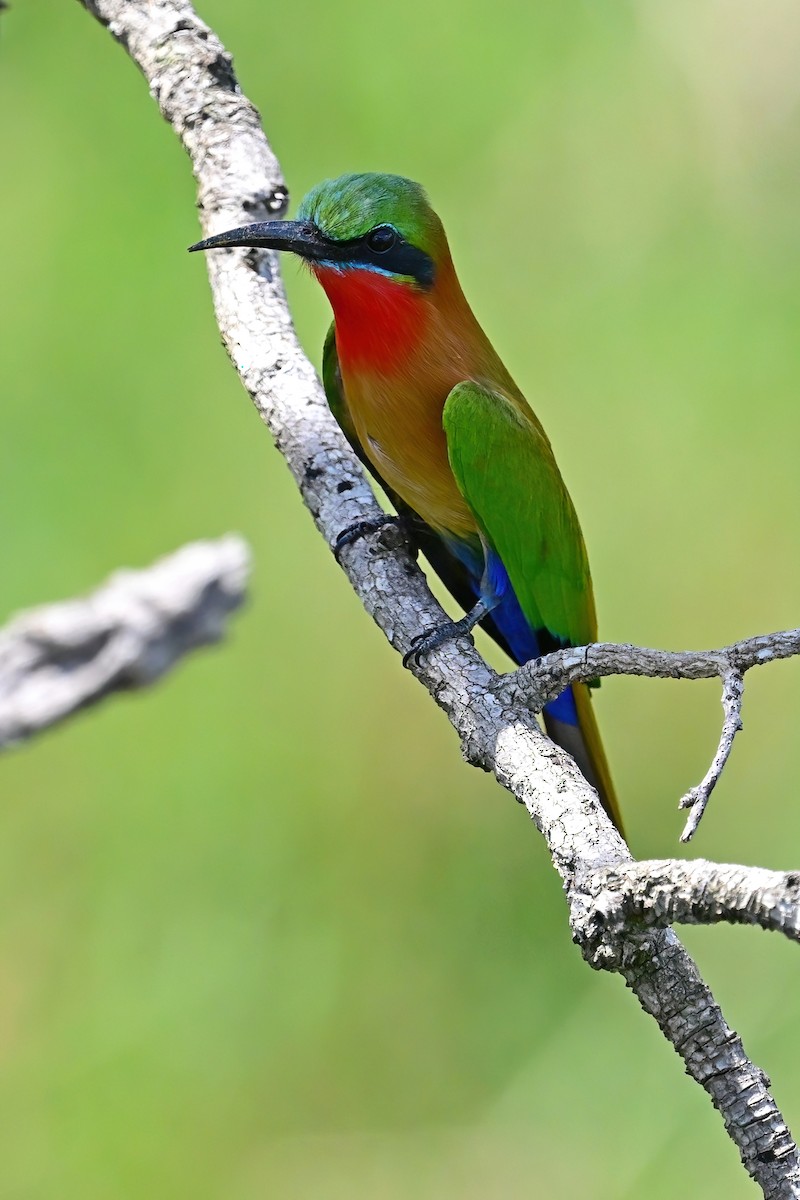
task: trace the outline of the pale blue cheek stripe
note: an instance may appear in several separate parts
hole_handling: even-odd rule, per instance
[[[331,269],[342,275],[348,272],[361,271],[367,271],[390,279],[412,283],[416,282],[413,277],[396,273],[371,264],[359,263],[345,263],[321,259],[317,259],[314,263],[327,269]]]

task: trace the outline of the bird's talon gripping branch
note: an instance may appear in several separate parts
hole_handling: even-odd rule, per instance
[[[339,563],[343,549],[364,537],[390,526],[402,528],[404,523],[402,518],[395,515],[385,514],[381,517],[360,520],[347,527],[339,533],[332,547],[333,555]]]
[[[407,668],[414,666],[419,666],[422,658],[447,641],[464,634],[469,633],[469,629],[463,628],[463,622],[451,621],[419,635],[415,638],[411,648],[403,657],[403,666]]]
[[[410,649],[403,657],[403,666],[409,668],[412,664],[419,667],[421,658],[446,642],[461,636],[470,636],[475,625],[489,612],[488,606],[480,600],[464,617],[457,621],[448,621],[433,629],[422,633],[415,638]]]
[[[402,663],[403,667],[409,669],[412,665],[418,666],[420,662],[420,657],[428,648],[424,644],[427,639],[437,630],[428,630],[414,637],[410,650],[403,655]]]

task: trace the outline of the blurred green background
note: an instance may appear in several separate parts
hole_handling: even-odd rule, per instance
[[[618,979],[590,973],[570,942],[560,885],[526,816],[490,779],[461,764],[454,734],[363,613],[319,537],[218,343],[202,262],[183,249],[198,236],[189,166],[129,60],[77,4],[16,1],[0,27],[3,277],[0,292],[0,614],[88,589],[118,565],[143,565],[187,540],[240,529],[256,552],[252,598],[223,647],[197,655],[153,692],[116,700],[3,758],[0,843],[0,1197],[73,1200],[139,1197],[477,1200],[489,1197],[724,1198],[754,1195],[713,1109]],[[423,180],[446,225],[467,295],[547,427],[580,514],[590,552],[603,637],[694,648],[797,624],[800,391],[800,12],[794,0],[632,0],[609,4],[410,0],[396,13],[350,1],[296,0],[289,8],[236,0],[208,0],[201,11],[233,51],[243,87],[260,108],[296,201],[314,181],[350,169],[392,170]],[[721,719],[717,686],[609,680],[596,704],[636,855],[678,853],[676,798],[706,770]],[[744,732],[691,853],[787,868],[800,864],[800,665],[795,661],[749,677]],[[685,935],[747,1048],[769,1073],[789,1123],[800,1127],[800,1041],[796,955],[775,937],[724,928]],[[290,264],[287,281],[302,337],[316,362],[328,317],[324,297]]]

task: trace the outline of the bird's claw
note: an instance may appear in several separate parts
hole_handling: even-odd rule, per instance
[[[410,649],[403,657],[402,663],[404,667],[419,666],[422,658],[447,641],[459,636],[469,634],[469,629],[460,621],[449,621],[435,628],[425,631],[414,638]]]
[[[403,666],[408,668],[412,664],[419,667],[421,657],[428,654],[443,643],[462,636],[471,636],[472,630],[490,611],[490,605],[481,598],[466,615],[457,621],[449,620],[434,628],[424,632],[413,639],[411,647],[403,657]]]
[[[434,630],[430,630],[417,635],[412,641],[411,648],[403,655],[402,662],[403,667],[408,669],[411,665],[420,666],[420,656],[425,652],[426,648],[422,644],[425,640]]]
[[[347,527],[339,533],[332,547],[333,554],[337,562],[341,561],[341,553],[348,546],[364,537],[389,525],[401,526],[402,519],[396,515],[384,514],[381,518],[362,519]]]

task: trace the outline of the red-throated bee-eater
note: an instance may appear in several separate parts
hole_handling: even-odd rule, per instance
[[[591,576],[579,523],[544,430],[473,315],[458,282],[442,224],[418,183],[385,174],[351,174],[319,184],[303,200],[296,220],[257,223],[208,238],[191,250],[244,246],[290,251],[305,261],[326,292],[335,315],[323,352],[323,380],[330,407],[354,450],[407,518],[421,549],[468,615],[420,638],[413,653],[424,654],[447,637],[467,631],[479,622],[519,665],[559,647],[596,642],[597,630]],[[619,828],[619,812],[586,684],[575,684],[544,708],[547,733],[572,754]]]

